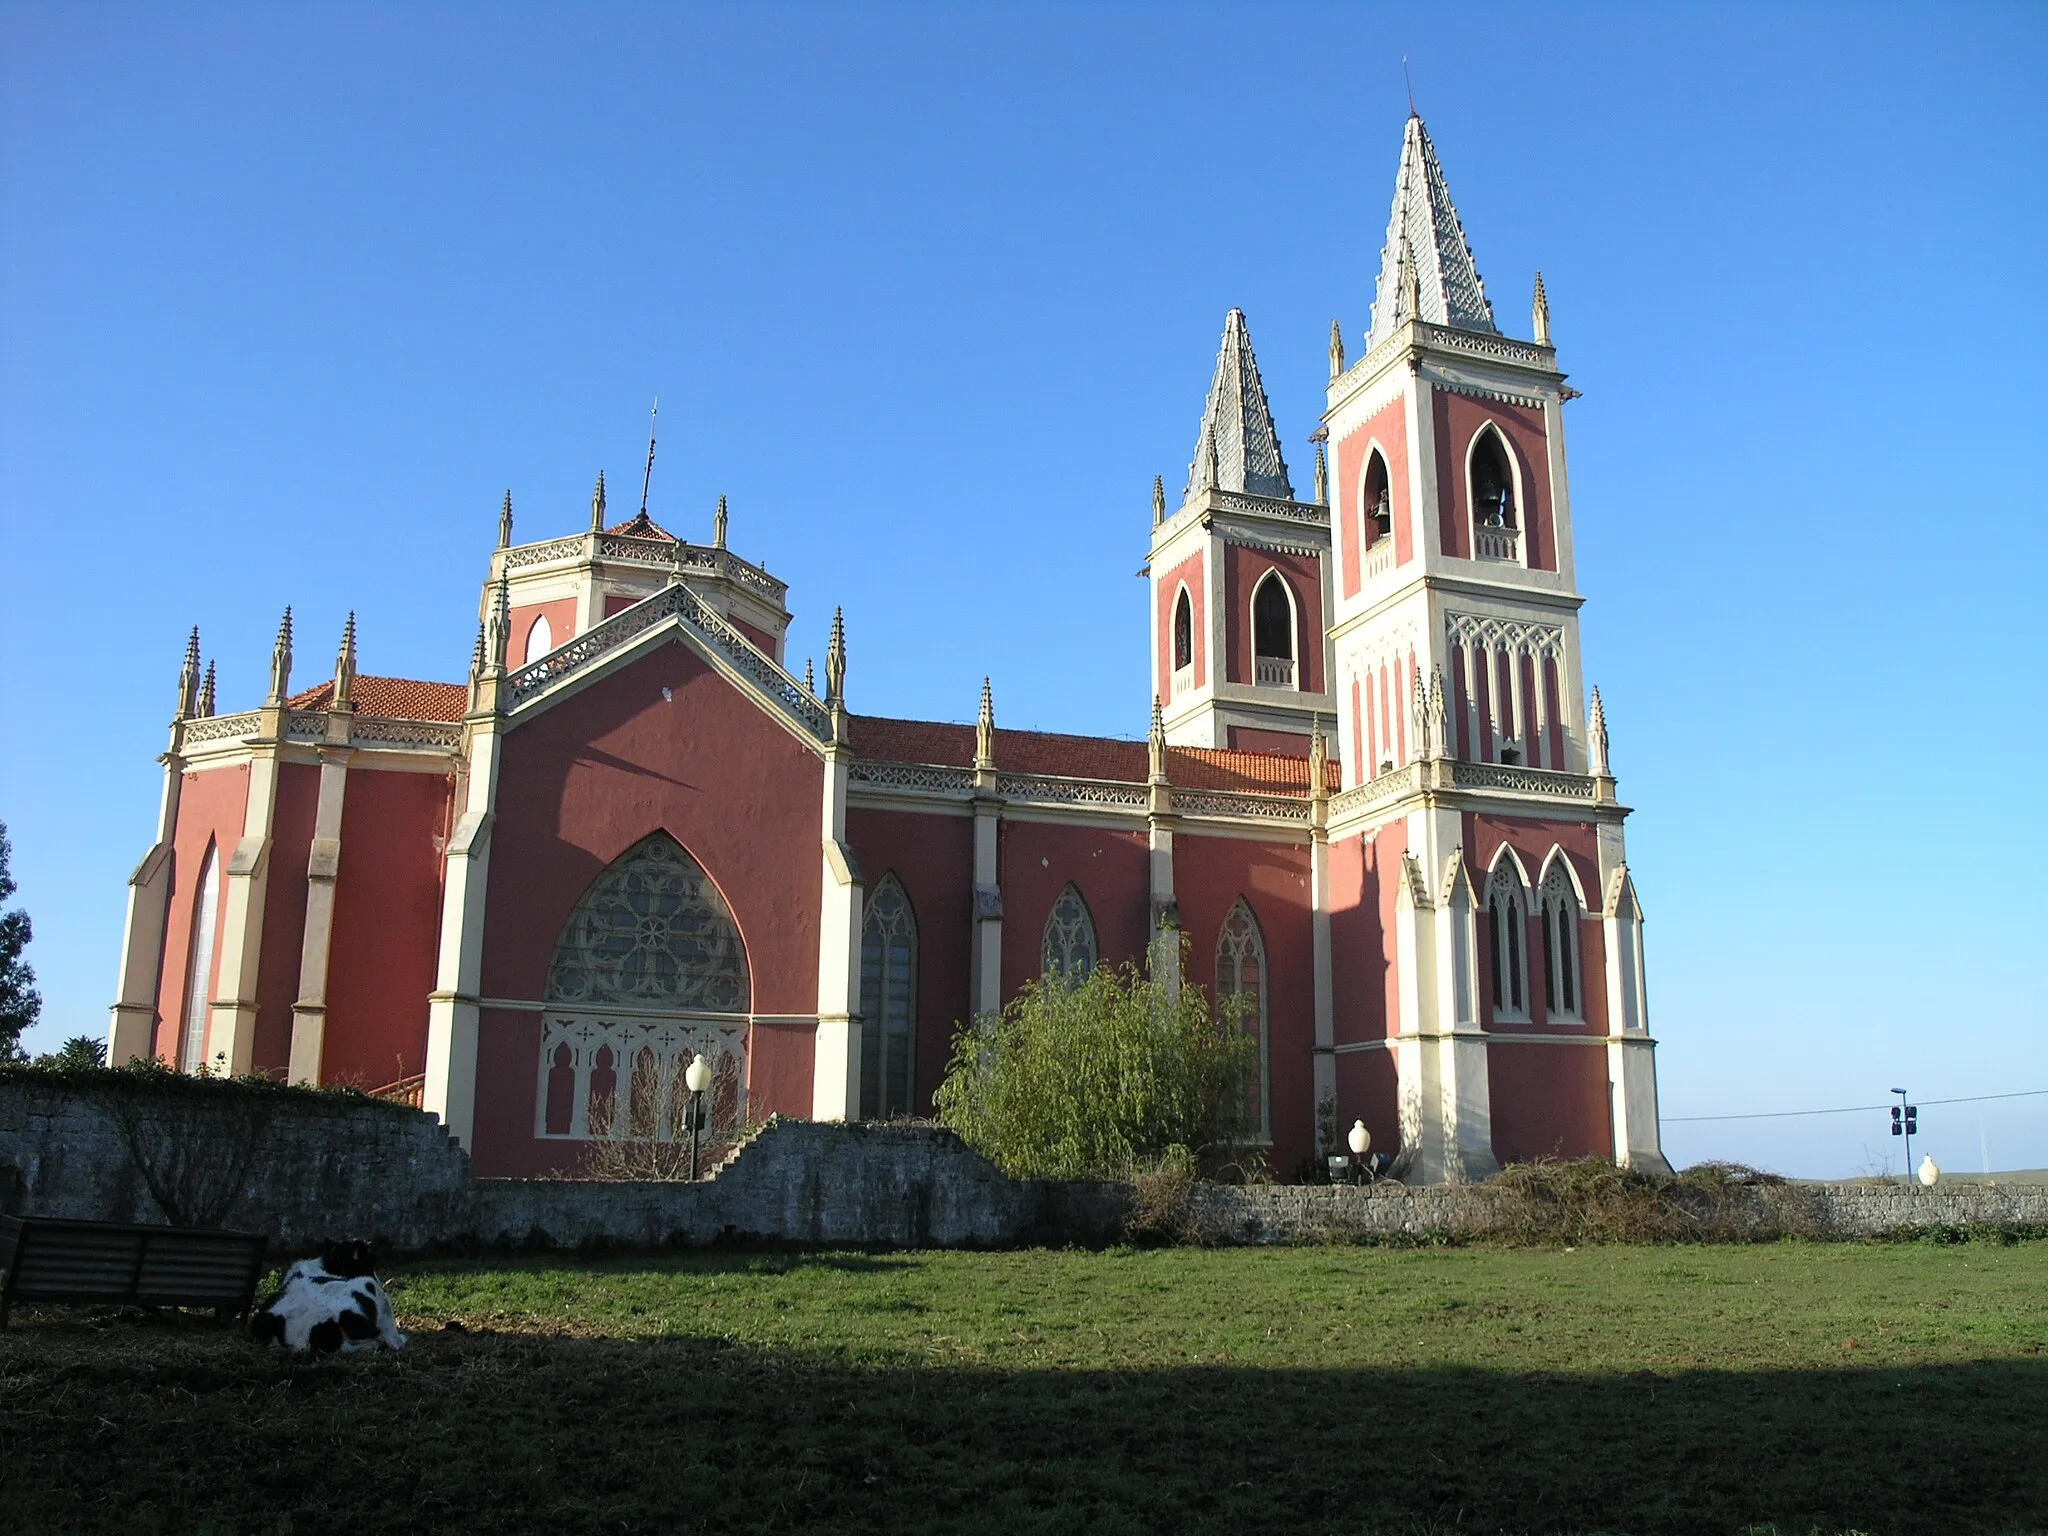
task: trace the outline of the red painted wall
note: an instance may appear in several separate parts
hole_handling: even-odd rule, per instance
[[[930,1096],[943,1077],[956,1029],[971,1013],[970,978],[973,865],[973,818],[849,808],[847,831],[870,893],[893,871],[905,891],[917,923],[917,967],[914,1114],[930,1114]]]
[[[1330,844],[1332,967],[1334,995],[1333,1039],[1336,1044],[1382,1039],[1388,1033],[1388,1005],[1394,962],[1385,937],[1391,931],[1382,919],[1382,851],[1368,847],[1364,838],[1353,837]],[[1383,840],[1391,836],[1397,846],[1405,837],[1405,824],[1397,823],[1380,833]]]
[[[327,982],[328,1009],[321,1068],[323,1081],[373,1088],[423,1071],[429,994],[435,986],[445,841],[451,826],[453,779],[446,775],[364,769],[358,757],[347,778]]]
[[[541,1000],[556,939],[575,901],[610,862],[653,830],[667,829],[703,864],[729,904],[746,944],[756,1013],[817,1012],[822,764],[813,753],[680,643],[663,644],[511,732],[506,738],[492,845],[482,991],[490,997]],[[516,1175],[544,1168],[560,1156],[560,1144],[541,1145],[534,1138],[538,1035],[486,1027],[481,1041],[475,1155],[479,1172]],[[798,1064],[785,1058],[792,1030],[757,1030],[750,1049],[750,1109],[808,1116],[811,1104],[809,1062],[802,1063],[800,1096],[790,1097]],[[484,1092],[482,1059],[505,1093]]]
[[[1313,945],[1309,889],[1310,857],[1308,847],[1182,834],[1174,839],[1175,888],[1190,946],[1185,976],[1214,994],[1218,940],[1226,917],[1240,896],[1247,899],[1258,922],[1266,952],[1268,987],[1269,1102],[1273,1144],[1268,1155],[1272,1170],[1283,1179],[1295,1178],[1300,1162],[1314,1154],[1313,1046],[1314,1042]]]
[[[172,888],[167,914],[163,961],[157,987],[157,1020],[152,1053],[175,1067],[180,1060],[180,1032],[188,1005],[187,982],[196,927],[194,909],[209,844],[215,846],[220,863],[214,964],[207,982],[208,998],[218,996],[218,969],[228,887],[227,866],[245,823],[249,770],[245,763],[183,773],[177,818],[172,840]]]
[[[767,631],[738,618],[733,618],[728,621],[770,659],[780,661],[777,645],[774,636]]]
[[[1387,462],[1397,564],[1409,562],[1415,551],[1415,533],[1409,499],[1405,397],[1398,397],[1336,444],[1337,489],[1333,515],[1333,532],[1339,540],[1342,590],[1347,597],[1357,594],[1362,584],[1361,565],[1365,537],[1362,492],[1367,456],[1377,446]]]
[[[298,996],[303,953],[304,923],[308,896],[306,877],[317,806],[319,768],[315,764],[283,763],[279,768],[265,898],[257,990],[258,1009],[251,1062],[255,1071],[281,1076],[288,1070],[293,1004]]]
[[[518,667],[537,659],[549,649],[561,646],[576,637],[577,601],[573,598],[565,598],[515,607],[510,610],[511,665]],[[544,616],[548,619],[551,633],[551,646],[538,650],[530,649],[530,632],[535,620]]]
[[[1100,959],[1108,963],[1143,962],[1150,926],[1147,836],[1143,833],[1080,826],[1005,820],[999,830],[999,873],[1004,902],[1002,993],[1006,1001],[1042,968],[1044,925],[1060,892],[1069,881],[1076,883],[1095,923]]]
[[[1355,1120],[1363,1119],[1371,1136],[1370,1152],[1397,1153],[1402,1141],[1399,1113],[1398,1071],[1392,1053],[1384,1048],[1340,1053],[1335,1057],[1337,1106],[1336,1125],[1339,1152],[1347,1150],[1346,1134]]]
[[[1284,554],[1225,546],[1227,678],[1238,683],[1253,684],[1255,676],[1251,606],[1253,592],[1269,570],[1278,569],[1295,597],[1297,678],[1304,692],[1323,692],[1323,626],[1320,561],[1316,557]]]
[[[1475,434],[1488,421],[1497,425],[1516,459],[1522,493],[1519,519],[1529,543],[1526,561],[1532,569],[1556,570],[1557,565],[1544,419],[1540,410],[1436,390],[1433,395],[1437,445],[1440,533],[1445,553],[1471,559],[1472,551],[1471,513],[1466,483],[1466,455]]]
[[[1570,1159],[1613,1150],[1605,1049],[1599,1045],[1493,1042],[1487,1046],[1493,1151],[1502,1162],[1548,1157]]]
[[[1191,653],[1194,687],[1203,686],[1206,676],[1206,584],[1203,572],[1203,555],[1198,551],[1174,567],[1157,584],[1158,608],[1155,620],[1158,625],[1160,674],[1156,685],[1158,697],[1163,700],[1172,699],[1173,647],[1173,615],[1179,592],[1184,583],[1189,596],[1191,608]]]
[[[1306,758],[1310,755],[1311,737],[1304,734],[1235,726],[1228,727],[1228,745],[1231,750],[1277,756]]]

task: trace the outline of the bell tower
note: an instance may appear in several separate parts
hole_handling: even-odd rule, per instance
[[[1330,597],[1330,518],[1323,497],[1323,451],[1317,443],[1317,499],[1298,501],[1292,487],[1242,311],[1233,308],[1228,316],[1179,509],[1168,516],[1164,481],[1155,481],[1149,561],[1154,692],[1161,704],[1166,738],[1171,743],[1307,757],[1316,721],[1328,721],[1334,706],[1325,629]]]

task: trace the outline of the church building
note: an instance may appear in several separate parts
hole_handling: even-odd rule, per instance
[[[821,683],[789,670],[787,586],[730,548],[722,500],[708,545],[686,541],[646,516],[610,521],[601,476],[583,529],[519,543],[506,496],[465,681],[420,681],[359,674],[352,617],[330,677],[294,688],[294,629],[287,609],[259,706],[222,714],[194,631],[177,688],[157,839],[132,876],[109,1055],[379,1090],[436,1112],[486,1176],[530,1176],[565,1167],[641,1109],[668,1128],[681,1064],[707,1057],[717,1116],[871,1119],[929,1114],[958,1030],[1040,974],[1167,953],[1185,936],[1187,982],[1241,997],[1260,1046],[1247,1135],[1285,1179],[1362,1118],[1377,1149],[1406,1151],[1414,1180],[1472,1180],[1510,1160],[1600,1154],[1662,1170],[1639,909],[1600,700],[1582,678],[1564,425],[1567,400],[1539,275],[1527,341],[1500,331],[1422,120],[1407,120],[1371,321],[1352,361],[1336,324],[1308,497],[1292,481],[1241,311],[1229,312],[1183,491],[1153,485],[1149,562],[1151,732],[1130,741],[1000,728],[986,684],[975,726],[857,714],[838,611]]]

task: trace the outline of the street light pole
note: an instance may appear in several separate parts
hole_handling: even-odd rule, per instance
[[[690,1142],[689,1178],[693,1183],[698,1177],[698,1164],[701,1123],[701,1096],[711,1083],[712,1075],[706,1056],[697,1054],[685,1072],[685,1085],[690,1095],[687,1117]]]

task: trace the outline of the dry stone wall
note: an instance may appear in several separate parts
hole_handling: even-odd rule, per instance
[[[364,1236],[390,1252],[463,1245],[618,1246],[646,1248],[725,1241],[897,1247],[1011,1246],[1031,1243],[1099,1245],[1121,1241],[1134,1199],[1129,1185],[1014,1182],[943,1129],[778,1122],[753,1139],[709,1179],[694,1183],[477,1179],[466,1156],[431,1115],[374,1101],[313,1094],[248,1094],[89,1087],[17,1070],[0,1074],[0,1212],[121,1221],[166,1221],[171,1206],[218,1203],[217,1224],[268,1233],[279,1255],[307,1251],[329,1241]],[[1470,1236],[1516,1229],[1514,1197],[1491,1186],[1194,1186],[1185,1227],[1209,1243],[1254,1244]],[[1932,1190],[1819,1185],[1801,1190],[1804,1211],[1823,1234],[1859,1238],[1919,1226],[2048,1225],[2048,1187],[1957,1184]],[[1734,1191],[1733,1200],[1752,1203],[1759,1228],[1771,1218],[1764,1191]],[[224,1172],[246,1153],[246,1178],[223,1190]]]

